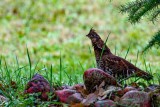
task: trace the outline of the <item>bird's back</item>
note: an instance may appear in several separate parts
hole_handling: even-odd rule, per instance
[[[148,73],[140,69],[128,61],[123,58],[120,57],[112,54],[113,55],[105,55],[104,53],[104,57],[106,57],[106,59],[104,58],[106,66],[107,67],[111,70],[112,70],[113,76],[121,78],[125,78],[135,76],[143,78],[147,80],[148,80],[152,79],[152,75],[151,75]]]

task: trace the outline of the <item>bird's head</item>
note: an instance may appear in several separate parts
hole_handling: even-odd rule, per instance
[[[104,42],[100,37],[98,34],[98,32],[97,34],[95,30],[91,28],[91,29],[87,35],[86,36],[91,39],[92,45],[94,47],[102,50],[102,49],[106,51],[104,52],[111,53],[110,50]]]
[[[91,28],[90,31],[86,36],[91,39],[92,42],[95,42],[100,39],[100,37],[96,32],[95,30]]]

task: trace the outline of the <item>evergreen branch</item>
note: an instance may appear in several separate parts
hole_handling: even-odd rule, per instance
[[[120,9],[121,12],[124,13],[128,13],[128,20],[132,23],[136,23],[140,21],[143,16],[149,16],[149,18],[153,23],[155,19],[156,20],[160,13],[160,0],[136,0],[134,1],[133,1],[121,6]],[[143,52],[144,52],[155,45],[160,47],[160,29],[152,38],[149,43],[144,49]]]
[[[152,14],[150,20],[151,18],[152,23],[153,22],[156,20],[160,13],[160,8],[157,8]]]
[[[128,4],[124,5],[123,4],[120,8],[121,12],[128,12],[129,14],[129,22],[130,20],[133,24],[134,23],[138,22],[141,18],[141,17],[146,15],[147,14],[152,12],[150,11],[157,10],[157,8],[160,4],[160,0],[137,0],[133,2],[129,2]],[[155,15],[151,18],[154,19],[153,17],[157,17],[159,13],[159,12],[158,10],[156,15],[156,12],[155,14],[152,15]]]
[[[146,13],[154,8],[154,4],[153,6],[152,2],[145,2],[147,3],[143,3],[145,4],[140,8],[138,12],[134,14],[134,18],[131,17],[130,20],[135,23],[136,22],[138,22],[141,18],[143,16],[146,14],[148,14]],[[132,20],[133,19],[135,20]]]
[[[138,1],[136,2],[129,2],[129,3],[125,5],[121,5],[120,7],[120,11],[123,13],[126,12],[130,12],[130,11],[135,9],[136,7],[138,9],[139,6],[140,8],[143,3]]]
[[[156,45],[159,46],[160,46],[160,29],[152,38],[147,46],[144,48],[143,53],[145,52],[150,48]]]

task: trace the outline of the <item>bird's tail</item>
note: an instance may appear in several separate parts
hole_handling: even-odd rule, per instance
[[[136,72],[136,76],[137,76],[146,80],[150,80],[154,78],[153,77],[150,73],[145,72],[141,70],[139,70]]]

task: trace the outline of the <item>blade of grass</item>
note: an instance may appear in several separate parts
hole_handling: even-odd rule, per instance
[[[115,46],[115,56],[117,53],[117,46]]]
[[[67,72],[64,70],[64,74],[65,73],[69,80],[69,85],[71,86],[73,82],[72,77],[71,79],[71,75],[70,77]]]
[[[138,60],[139,54],[139,49],[136,56],[136,60],[135,65],[136,66]]]
[[[29,72],[30,77],[29,77],[31,80],[32,76],[32,65],[30,56],[28,48],[26,46],[27,50],[27,56],[29,64],[29,66],[30,74]]]
[[[16,60],[17,68],[19,68],[19,63],[17,55],[15,56]]]
[[[157,76],[157,79],[160,86],[160,74],[158,72],[156,76]]]
[[[149,62],[149,73],[152,73],[151,66]]]
[[[13,72],[18,72],[16,76],[16,81],[19,85],[21,82],[21,70],[27,67],[29,65],[25,65],[25,66],[20,67]]]
[[[43,68],[37,71],[39,72],[44,70],[45,72],[46,77],[49,81],[49,78],[46,66],[44,65],[43,64]]]
[[[3,74],[2,65],[2,55],[0,58],[0,68],[1,74],[1,78],[3,78]]]
[[[36,64],[33,70],[33,74],[35,74],[36,69],[40,61],[40,58],[36,63]]]
[[[4,60],[5,66],[7,78],[8,78],[8,83],[12,82],[11,81],[11,78],[10,73],[8,69],[8,68],[5,58]]]
[[[109,37],[111,33],[110,31],[106,39],[103,47],[102,50],[100,57],[100,60],[98,61],[101,61],[103,53],[104,53],[104,50]],[[101,63],[98,63],[97,67],[98,66],[99,68],[100,65],[99,64]]]
[[[61,51],[60,54],[60,72],[59,79],[61,85],[62,83],[62,60]]]
[[[148,72],[147,69],[147,64],[145,59],[143,55],[143,58],[146,71],[147,72]]]
[[[82,70],[84,71],[84,68],[80,61],[78,59],[78,62]]]
[[[0,58],[0,69],[2,66],[2,55]]]
[[[102,56],[107,42],[109,37],[111,33],[110,31],[106,39],[103,47],[102,50],[100,57],[100,62],[102,57]]]
[[[91,47],[89,45],[89,53],[92,55]],[[95,66],[96,68],[96,63],[95,65],[94,61],[92,61],[93,63],[92,62],[94,68]]]
[[[19,71],[28,66],[29,65],[24,65],[26,66],[19,67],[19,68],[15,70],[15,72]],[[20,76],[19,74],[18,76]]]
[[[19,69],[19,62],[18,59],[17,54],[15,57],[16,59],[17,69]],[[20,70],[18,70],[18,74],[17,72],[15,72],[16,76],[16,80],[17,82],[20,77],[17,75],[19,74]],[[15,69],[15,71],[16,71],[16,70]]]
[[[149,74],[153,75],[150,63],[149,64]],[[152,81],[154,85],[155,83],[154,78],[152,78]]]
[[[89,53],[92,54],[91,47],[89,45]]]
[[[52,69],[52,65],[51,63],[50,72],[50,92],[52,92],[52,85],[53,79],[52,81],[53,73]]]
[[[130,44],[128,48],[124,59],[126,59],[130,49]]]

